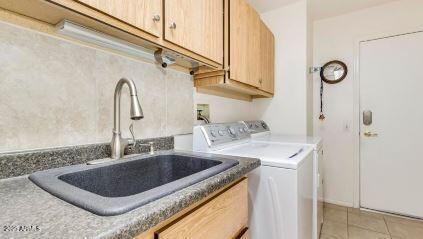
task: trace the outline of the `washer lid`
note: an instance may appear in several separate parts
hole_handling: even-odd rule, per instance
[[[253,141],[262,142],[277,143],[290,144],[309,145],[313,147],[315,149],[319,149],[322,145],[322,140],[320,137],[302,136],[290,135],[268,134],[256,134],[251,136]]]
[[[217,151],[214,153],[236,156],[258,158],[261,160],[261,164],[267,166],[279,167],[293,169],[297,169],[302,163],[308,154],[312,151],[311,147],[299,145],[287,145],[268,143],[254,142],[244,144],[224,149]]]

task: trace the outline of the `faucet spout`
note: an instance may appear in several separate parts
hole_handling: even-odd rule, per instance
[[[116,86],[114,96],[114,122],[113,135],[111,145],[111,149],[112,153],[111,157],[117,159],[123,157],[125,148],[131,143],[134,143],[129,139],[124,139],[121,137],[120,118],[120,105],[121,95],[122,89],[125,84],[129,86],[128,87],[130,92],[130,101],[131,105],[130,112],[130,118],[133,120],[139,120],[144,117],[141,106],[138,99],[136,87],[134,81],[123,78],[119,80]]]

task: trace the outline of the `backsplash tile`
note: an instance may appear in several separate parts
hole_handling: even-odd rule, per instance
[[[166,92],[167,98],[166,103],[167,111],[166,121],[167,133],[171,135],[190,133],[192,133],[193,117],[194,106],[193,103],[193,89],[189,87],[193,85],[192,79],[184,77],[184,76],[174,71],[166,72]]]
[[[114,88],[119,79],[123,77],[134,80],[136,84],[145,118],[139,121],[134,121],[134,130],[137,138],[151,138],[191,132],[193,123],[193,83],[191,75],[168,69],[164,70],[154,65],[119,55],[70,42],[48,35],[1,22],[0,23],[0,101],[0,152],[17,151],[38,148],[46,148],[73,145],[108,142],[111,138],[113,123],[113,102]],[[122,96],[121,123],[124,138],[129,136],[129,110],[128,91],[125,85]]]

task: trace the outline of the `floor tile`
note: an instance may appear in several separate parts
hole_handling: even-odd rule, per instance
[[[348,216],[348,224],[354,226],[386,234],[390,234],[387,228],[384,220],[382,216],[382,218],[375,217],[374,215],[370,215],[354,213],[349,213]]]
[[[347,224],[343,223],[339,223],[331,221],[326,221],[323,225],[321,233],[326,235],[327,236],[331,236],[332,238],[341,239],[347,239],[348,237],[347,228]]]
[[[338,237],[330,235],[325,234],[321,234],[320,237],[320,239],[340,239]]]
[[[395,216],[388,215],[384,215],[385,220],[390,222],[406,224],[411,224],[417,226],[423,227],[423,220],[419,220],[410,218]]]
[[[328,203],[324,203],[324,208],[330,208],[340,210],[347,211],[347,207],[341,206],[334,204]]]
[[[349,226],[348,228],[348,232],[349,236],[348,239],[390,239],[391,237],[389,235],[367,230],[353,226]]]
[[[325,208],[324,211],[324,220],[327,221],[332,221],[340,223],[347,223],[347,211],[330,208]]]
[[[359,208],[348,208],[348,213],[350,213],[362,215],[370,216],[382,219],[384,218],[383,214],[369,211],[363,210],[362,210]]]
[[[422,239],[423,237],[423,227],[414,224],[408,223],[397,223],[389,221],[387,221],[388,229],[392,236],[401,238],[406,239]]]

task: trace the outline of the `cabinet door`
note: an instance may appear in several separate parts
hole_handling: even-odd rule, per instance
[[[261,84],[260,89],[269,93],[274,94],[274,37],[272,33],[266,25],[262,21],[261,23],[260,31],[260,35],[261,41],[260,39],[261,48],[260,56],[261,74],[260,82]]]
[[[230,39],[229,48],[230,56],[229,60],[230,68],[230,79],[251,85],[256,87],[260,86],[260,26],[260,18],[257,12],[244,0],[229,0],[230,8],[230,24],[229,31]]]
[[[157,233],[155,238],[162,239],[184,239],[188,238],[193,239],[224,239],[235,238],[241,229],[246,228],[248,217],[248,205],[247,180],[243,180],[223,193],[197,209],[190,214],[161,231]]]
[[[165,0],[165,24],[164,28],[165,40],[166,40],[212,60],[223,65],[223,1],[219,0]]]
[[[160,38],[162,30],[162,1],[158,0],[77,0],[80,2],[100,11],[116,18],[122,21],[149,33]]]

